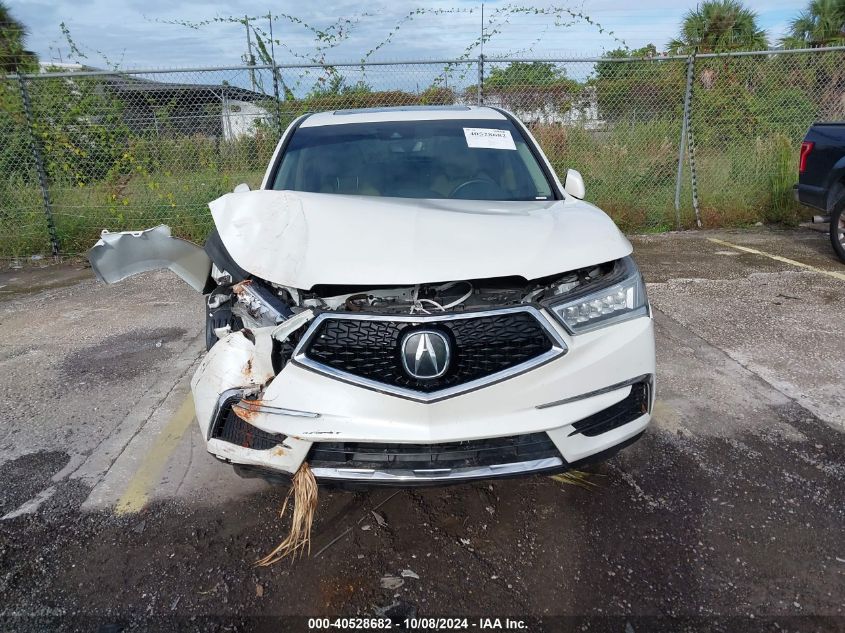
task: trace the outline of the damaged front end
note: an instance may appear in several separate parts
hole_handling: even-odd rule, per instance
[[[208,297],[208,314],[216,340],[192,380],[197,416],[212,455],[235,465],[241,475],[275,478],[274,473],[291,475],[307,460],[318,480],[348,480],[376,484],[426,484],[566,469],[569,465],[547,430],[562,423],[549,421],[551,412],[520,430],[507,420],[486,427],[481,419],[462,428],[439,425],[436,404],[535,369],[569,352],[566,330],[548,316],[550,307],[565,304],[567,299],[631,276],[630,264],[624,259],[535,280],[511,277],[375,288],[335,285],[298,289],[255,278],[241,280],[215,264],[212,274],[218,285]],[[450,364],[435,378],[409,376],[400,356],[404,340],[422,330],[443,333],[455,352]],[[620,385],[631,393],[612,428],[641,417],[651,407],[651,377],[646,373],[635,387]],[[573,406],[572,422],[599,413],[614,403],[613,395]],[[496,418],[481,408],[476,414]]]
[[[499,220],[475,208],[476,202],[454,202],[455,209],[428,208],[426,231],[413,233],[418,211],[387,206],[371,218],[376,225],[399,222],[390,233],[398,240],[417,234],[425,242],[404,244],[409,253],[427,252],[439,242],[427,239],[430,228],[439,235],[456,236],[467,221],[486,231],[487,242],[467,242],[466,247],[423,259],[389,257],[343,232],[344,218],[316,194],[254,192],[228,195],[210,204],[216,227],[203,247],[172,237],[167,227],[127,233],[104,233],[88,255],[97,277],[110,283],[144,271],[168,267],[205,296],[207,352],[191,381],[198,423],[210,454],[234,465],[240,474],[293,475],[307,461],[317,479],[408,485],[451,482],[559,470],[632,442],[647,425],[653,401],[654,341],[644,284],[630,256],[630,245],[613,226],[590,211],[564,210],[559,202],[542,204],[536,209],[503,211],[512,230],[528,235],[553,227],[556,247],[514,248],[512,235],[499,229]],[[587,265],[597,256],[566,227],[592,227],[605,262]],[[448,270],[467,278],[423,280]],[[358,209],[356,217],[374,210]]]

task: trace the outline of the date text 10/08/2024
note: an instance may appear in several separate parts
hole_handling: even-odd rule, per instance
[[[469,630],[473,629],[489,631],[522,630],[527,629],[527,624],[524,620],[507,618],[479,618],[475,619],[463,618],[407,618],[399,622],[395,622],[388,618],[310,618],[308,622],[309,630],[331,629],[350,630],[386,630],[394,628],[402,628],[408,630]]]

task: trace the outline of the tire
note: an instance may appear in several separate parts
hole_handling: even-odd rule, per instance
[[[234,332],[243,328],[242,320],[238,317],[233,315],[229,305],[224,305],[214,311],[210,311],[207,305],[205,310],[206,316],[206,348],[208,352],[218,340],[218,338],[214,331],[215,329],[229,325]]]
[[[214,331],[214,327],[215,327],[213,319],[208,315],[208,310],[206,307],[206,327],[205,331],[206,337],[206,350],[209,351],[218,340],[217,336]]]
[[[830,223],[830,233],[831,243],[835,252],[841,261],[845,264],[845,196],[843,196],[835,205],[831,214]]]

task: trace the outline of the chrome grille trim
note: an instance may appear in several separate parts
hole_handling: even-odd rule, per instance
[[[324,312],[313,320],[294,351],[291,362],[329,377],[379,392],[421,402],[434,402],[479,389],[521,374],[565,354],[568,348],[563,338],[543,312],[530,304],[508,308],[485,310],[462,313],[432,314],[378,314],[343,312]],[[393,322],[405,322],[415,324],[435,324],[440,322],[516,313],[521,312],[531,314],[553,341],[551,349],[536,357],[507,369],[476,380],[439,390],[426,393],[412,389],[394,386],[348,373],[315,361],[306,355],[305,350],[316,334],[322,322],[328,319],[349,320],[367,320]]]
[[[530,473],[560,467],[564,465],[563,459],[556,457],[489,466],[450,469],[390,470],[315,467],[311,470],[316,478],[358,481],[404,482],[452,481],[489,478]]]

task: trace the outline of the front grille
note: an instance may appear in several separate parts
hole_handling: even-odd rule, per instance
[[[452,355],[448,371],[439,378],[420,380],[409,376],[402,367],[400,346],[404,335],[409,329],[419,328],[419,324],[403,321],[332,318],[323,321],[305,349],[306,358],[336,370],[391,386],[429,393],[488,377],[536,358],[553,348],[553,341],[545,329],[531,313],[520,311],[461,319],[424,321],[426,329],[434,329],[444,334],[450,342]]]
[[[307,459],[311,467],[372,469],[382,471],[397,470],[450,469],[479,467],[521,462],[561,456],[546,432],[497,438],[436,444],[388,444],[337,442],[319,442],[314,444]]]
[[[273,448],[285,440],[285,435],[268,433],[244,421],[236,415],[229,404],[222,409],[213,428],[211,437],[244,447],[256,450],[265,450]]]
[[[577,422],[572,425],[575,429],[569,436],[579,433],[589,437],[596,436],[633,421],[648,412],[649,402],[649,382],[640,382],[632,385],[630,394],[623,400],[607,408]]]

